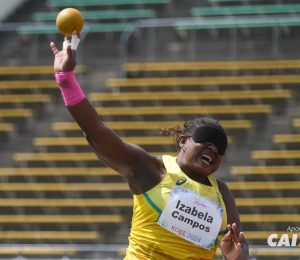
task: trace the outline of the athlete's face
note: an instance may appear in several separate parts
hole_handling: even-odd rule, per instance
[[[185,172],[186,174],[191,175],[190,177],[194,176],[194,178],[200,179],[210,175],[216,171],[219,167],[222,160],[222,156],[218,152],[216,146],[210,143],[196,143],[191,136],[181,136],[179,146],[180,144],[181,149],[178,155],[178,162],[180,166]]]

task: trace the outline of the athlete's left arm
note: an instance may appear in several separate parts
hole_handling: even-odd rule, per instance
[[[223,238],[220,245],[223,255],[225,259],[232,260],[244,260],[249,259],[249,251],[248,244],[244,236],[241,225],[238,211],[233,194],[228,187],[223,181],[217,180],[218,186],[223,198],[226,207],[227,217],[227,229],[228,231]]]

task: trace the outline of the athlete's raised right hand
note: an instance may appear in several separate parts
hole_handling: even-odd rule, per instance
[[[72,44],[68,41],[67,37],[65,37],[63,45],[63,49],[60,51],[56,46],[54,42],[51,42],[50,45],[51,48],[55,58],[54,61],[54,71],[57,72],[64,72],[73,71],[76,65],[76,50],[72,48]]]

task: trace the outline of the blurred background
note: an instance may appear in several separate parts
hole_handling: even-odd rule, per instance
[[[295,0],[48,0],[2,0],[0,15],[0,78],[0,259],[123,259],[129,233],[132,210],[132,197],[124,180],[117,174],[99,162],[64,106],[53,76],[53,56],[48,44],[52,41],[62,47],[63,36],[58,33],[55,24],[56,14],[65,7],[78,8],[86,18],[78,51],[77,77],[89,99],[97,109],[102,119],[127,141],[140,145],[153,154],[175,154],[176,150],[172,138],[161,135],[160,129],[177,125],[196,116],[211,116],[220,120],[230,136],[230,145],[222,166],[215,176],[227,182],[236,199],[246,236],[250,244],[251,259],[300,259],[300,163],[300,104],[299,100],[300,68],[300,2]],[[267,240],[271,234],[277,234],[278,239],[273,239],[276,247],[269,247]],[[223,259],[218,251],[216,259]],[[289,227],[299,231],[290,232]]]

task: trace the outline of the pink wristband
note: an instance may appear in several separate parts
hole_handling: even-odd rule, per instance
[[[85,95],[75,77],[75,75],[73,71],[68,71],[70,72],[56,72],[55,75],[56,81],[58,84],[60,89],[66,106],[69,106],[77,104],[85,98]]]

